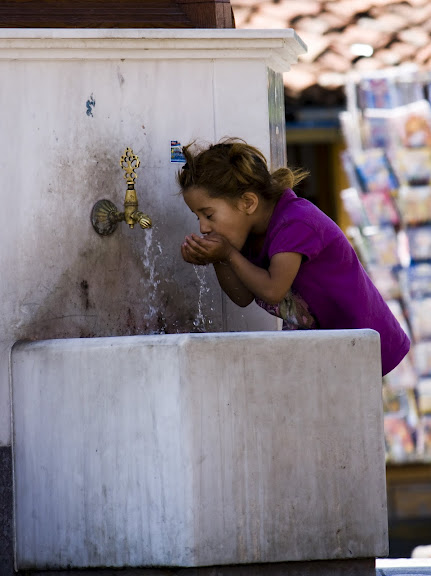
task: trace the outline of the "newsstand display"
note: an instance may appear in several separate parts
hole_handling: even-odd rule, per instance
[[[431,461],[431,114],[430,93],[431,75],[421,73],[414,67],[405,67],[349,77],[346,89],[348,109],[339,116],[346,144],[342,160],[349,182],[349,188],[341,192],[342,202],[352,224],[347,233],[365,268],[412,342],[410,353],[397,368],[384,378],[383,389],[385,442],[388,462]]]

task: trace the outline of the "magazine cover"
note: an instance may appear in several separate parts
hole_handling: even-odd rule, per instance
[[[431,460],[431,416],[423,416],[420,420],[418,427],[417,451],[423,459],[428,461]]]
[[[402,295],[401,288],[398,276],[397,270],[390,266],[380,266],[376,264],[369,264],[367,267],[367,271],[374,284],[382,296],[384,300],[388,301],[400,299]]]
[[[388,153],[391,163],[401,186],[428,186],[431,182],[431,148],[398,148],[388,151]]]
[[[408,148],[416,148],[431,147],[431,107],[429,102],[423,99],[404,106],[395,108],[391,117],[390,121],[393,125],[399,145]]]
[[[413,431],[404,417],[390,414],[392,415],[385,415],[384,422],[384,430],[385,440],[387,459],[391,461],[401,462],[410,459],[415,456],[415,444],[413,436]]]
[[[431,225],[425,225],[423,226],[413,227],[407,228],[407,234],[411,259],[415,261],[427,260],[431,259]]]
[[[393,75],[384,74],[381,72],[376,72],[372,75],[362,77],[359,83],[358,88],[359,104],[362,109],[388,109],[393,108],[398,105],[398,98],[396,90],[395,79]]]
[[[418,408],[420,416],[421,415],[431,414],[431,377],[429,378],[423,378],[419,379],[417,386],[418,404]]]
[[[398,182],[387,156],[384,150],[379,148],[375,148],[354,153],[352,157],[359,183],[364,193],[381,192],[383,191],[391,194],[398,191]]]
[[[419,376],[431,376],[431,341],[423,341],[416,344],[413,349],[414,357],[415,361],[414,362],[416,370]]]
[[[397,226],[400,222],[400,217],[394,200],[390,192],[386,190],[382,190],[378,191],[374,191],[366,194],[361,194],[361,198],[367,219],[372,226],[383,226],[390,224],[393,226]]]
[[[425,339],[431,339],[431,297],[410,301],[408,305],[409,321],[415,343]]]
[[[425,263],[420,263],[412,264],[409,268],[401,269],[398,274],[403,299],[407,302],[413,299],[422,299],[428,296],[431,296],[431,263],[423,262]]]
[[[382,148],[388,148],[397,145],[398,141],[393,122],[392,123],[393,110],[379,109],[365,109],[363,113],[363,140],[365,149]]]
[[[361,123],[353,118],[351,113],[347,111],[339,112],[340,125],[344,140],[346,144],[348,149],[353,150],[358,150],[362,149],[363,136],[361,132]]]
[[[352,225],[362,228],[370,224],[367,217],[359,192],[356,188],[347,188],[349,189],[342,190],[340,194],[344,210],[345,210],[348,215]]]
[[[422,224],[431,221],[431,186],[427,185],[423,186],[401,186],[398,195],[398,203],[402,221],[406,225],[413,225]],[[431,163],[430,165],[430,177],[431,175]]]
[[[381,227],[371,227],[364,230],[364,236],[369,250],[371,263],[383,267],[393,267],[399,265],[400,261],[398,250],[398,241],[397,234],[393,227],[394,226],[383,226]]]
[[[410,353],[395,369],[385,376],[385,380],[390,388],[390,389],[395,390],[415,389],[417,382],[417,375],[412,360],[411,361],[412,356]]]

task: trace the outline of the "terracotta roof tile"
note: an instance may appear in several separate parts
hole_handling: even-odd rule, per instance
[[[429,33],[431,36],[431,18],[429,18],[421,24],[422,29]]]
[[[375,57],[373,58],[368,58],[364,59],[364,58],[360,59],[356,64],[355,69],[359,71],[370,71],[382,69],[384,67],[382,62],[381,62]]]
[[[326,22],[327,22],[331,30],[342,30],[345,26],[345,19],[342,14],[333,13],[329,12],[324,12],[318,16]]]
[[[395,14],[404,19],[405,24],[405,28],[419,24],[426,20],[428,10],[426,6],[417,7],[410,4],[406,2],[398,2],[388,6],[387,11],[391,13]],[[380,11],[375,10],[371,12],[372,17],[379,18],[380,16]]]
[[[365,13],[370,10],[374,3],[374,0],[341,0],[337,2],[331,2],[321,3],[321,7],[324,4],[327,11],[332,12],[339,14],[341,13],[347,22],[356,16],[357,13],[361,14]]]
[[[313,17],[303,17],[296,20],[295,24],[295,28],[296,32],[300,34],[306,32],[317,35],[321,35],[326,33],[333,27],[333,23],[330,22],[329,19],[321,17],[317,18]]]
[[[250,18],[251,14],[251,13],[248,7],[244,6],[238,6],[240,5],[236,6],[234,14],[235,18],[235,23],[237,28],[245,28],[248,20]]]
[[[351,65],[350,61],[349,61],[341,55],[331,51],[326,51],[319,59],[319,66],[324,70],[326,70],[341,74],[349,72]]]
[[[378,18],[374,18],[370,16],[365,17],[358,19],[358,25],[368,27],[379,32],[384,33],[394,34],[399,31],[405,29],[405,19],[399,15],[393,13],[389,13],[380,14]]]
[[[315,98],[319,98],[318,104],[322,105],[340,98],[343,73],[353,70],[372,70],[402,64],[406,62],[415,62],[423,67],[431,65],[431,0],[263,0],[231,0],[237,27],[256,28],[293,28],[308,46],[308,54],[301,57],[290,73],[285,75],[286,93],[289,97],[310,102]],[[370,50],[367,46],[373,49],[372,57],[364,57],[362,50]]]
[[[413,6],[425,6],[429,3],[428,0],[409,0],[409,3]]]
[[[307,53],[300,56],[300,60],[303,62],[313,62],[327,49],[329,45],[329,41],[325,36],[321,35],[310,34],[307,32],[301,31],[300,36],[307,46]]]
[[[421,64],[425,64],[425,63],[430,61],[431,59],[431,43],[428,43],[428,44],[416,52],[416,61]]]
[[[347,27],[341,37],[343,43],[346,47],[350,47],[353,44],[368,44],[372,46],[374,50],[387,46],[390,39],[390,35],[372,29],[359,23]]]
[[[430,42],[430,38],[428,33],[421,28],[416,27],[412,27],[399,32],[398,37],[400,40],[409,44],[416,47],[421,47],[425,46]]]
[[[263,14],[259,12],[259,13],[253,15],[251,19],[249,18],[243,21],[243,28],[256,29],[261,29],[282,28],[286,27],[280,20]],[[236,16],[235,19],[236,22]]]
[[[402,56],[394,50],[388,49],[384,49],[377,52],[376,58],[382,63],[383,67],[390,67],[399,65],[402,61]]]

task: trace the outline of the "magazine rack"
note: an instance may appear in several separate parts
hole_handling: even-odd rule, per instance
[[[339,115],[347,147],[342,159],[351,187],[341,192],[344,206],[352,222],[348,233],[365,267],[412,342],[411,350],[407,358],[384,379],[385,435],[387,459],[391,463],[431,461],[431,107],[429,97],[429,78],[414,67],[409,66],[350,77],[347,84],[347,111]]]

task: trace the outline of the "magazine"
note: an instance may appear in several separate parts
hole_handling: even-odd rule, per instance
[[[411,227],[407,229],[407,235],[408,239],[410,256],[413,261],[418,261],[431,259],[431,225],[423,225],[425,226]]]
[[[416,263],[407,268],[400,270],[398,274],[403,299],[407,302],[413,299],[423,299],[424,297],[431,296],[431,263],[423,262],[425,263]]]
[[[431,341],[423,341],[416,344],[413,349],[415,364],[415,369],[419,376],[431,376]]]
[[[407,225],[415,225],[425,223],[431,221],[431,186],[427,185],[423,186],[401,186],[398,195],[398,205],[403,223]],[[429,173],[431,177],[431,154],[430,157],[430,166]]]
[[[418,343],[422,340],[427,339],[431,339],[431,297],[420,299],[410,301],[408,305],[409,322],[414,340]],[[431,365],[431,358],[430,363]]]
[[[367,244],[370,256],[369,259],[370,263],[383,267],[390,267],[397,266],[400,262],[398,250],[398,238],[393,226],[382,226],[380,227],[371,227],[364,230],[364,237]]]
[[[428,461],[431,460],[431,416],[426,415],[421,418],[418,426],[417,451],[418,453],[423,459]]]
[[[393,125],[396,133],[396,139],[400,146],[411,148],[431,147],[431,107],[429,102],[423,99],[404,106],[399,107],[394,109],[390,121]]]
[[[405,417],[390,414],[384,416],[384,430],[387,459],[398,462],[410,459],[415,456],[415,445],[413,437],[412,428],[409,426]]]
[[[381,192],[387,192],[391,195],[393,192],[398,190],[398,182],[384,149],[379,148],[375,148],[354,153],[352,157],[359,183],[364,193]]]
[[[431,377],[429,378],[423,378],[419,379],[417,386],[418,402],[418,407],[420,415],[431,414]]]
[[[431,182],[431,148],[403,148],[397,147],[387,153],[394,171],[401,186],[428,186]]]

